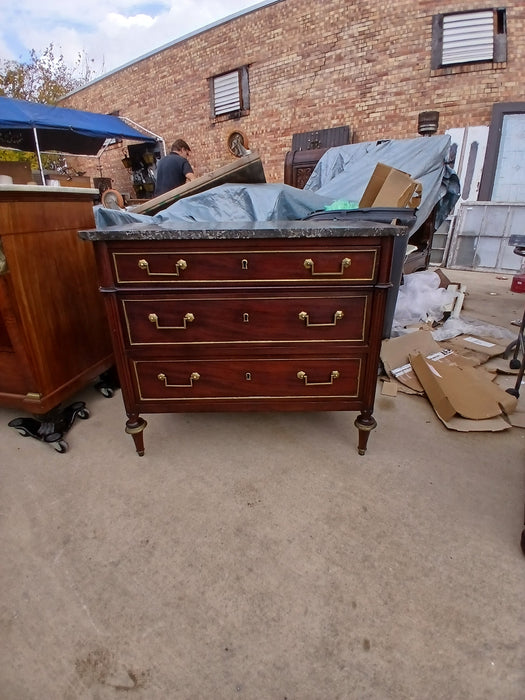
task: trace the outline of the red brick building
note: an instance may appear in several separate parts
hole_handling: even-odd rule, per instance
[[[247,146],[261,155],[268,181],[282,182],[285,156],[296,133],[348,125],[352,142],[389,138],[417,137],[419,112],[430,110],[439,111],[439,133],[455,127],[490,125],[494,103],[519,103],[523,98],[523,73],[525,69],[525,3],[521,0],[510,0],[502,7],[488,7],[485,0],[418,0],[322,0],[270,0],[164,47],[98,79],[64,99],[60,105],[127,117],[164,138],[168,147],[175,138],[184,137],[192,147],[192,160],[197,176],[210,172],[235,159],[227,145],[231,132],[241,131]],[[122,144],[108,149],[99,162],[82,163],[91,176],[111,177],[117,190],[130,191],[130,174],[122,165]]]

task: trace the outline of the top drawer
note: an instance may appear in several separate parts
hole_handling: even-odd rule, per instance
[[[200,251],[196,248],[177,251],[160,249],[157,247],[144,245],[136,252],[113,251],[112,260],[114,279],[118,285],[165,285],[174,286],[220,282],[235,283],[287,282],[294,283],[372,283],[376,281],[379,258],[379,246],[324,247],[320,249],[306,247],[292,251],[267,249],[253,250],[210,250]]]

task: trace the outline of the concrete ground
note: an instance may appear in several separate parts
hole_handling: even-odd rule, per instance
[[[76,398],[86,401],[92,417],[76,423],[68,434],[69,451],[63,454],[6,426],[18,412],[0,408],[1,440],[0,700],[104,700],[127,697],[148,700],[517,700],[525,699],[525,559],[519,546],[525,499],[525,429],[514,428],[498,433],[458,433],[444,428],[425,397],[402,395],[390,399],[378,393],[375,414],[379,427],[371,434],[366,456],[356,454],[355,413],[150,415],[145,435],[146,455],[140,459],[124,429],[125,418],[119,390],[110,400],[88,387]],[[468,284],[463,312],[518,333],[510,322],[522,316],[525,295],[510,292],[511,275],[446,271],[451,280]]]

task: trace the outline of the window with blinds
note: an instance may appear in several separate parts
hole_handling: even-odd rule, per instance
[[[433,16],[432,49],[432,69],[481,62],[491,62],[498,63],[506,61],[506,14],[504,8],[438,15]]]
[[[229,116],[232,118],[242,116],[249,108],[248,74],[247,67],[243,67],[211,78],[212,108],[212,117]]]

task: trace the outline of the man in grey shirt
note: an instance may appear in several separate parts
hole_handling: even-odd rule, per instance
[[[194,179],[195,177],[192,167],[187,159],[191,151],[189,145],[182,139],[178,139],[171,145],[171,152],[159,160],[157,164],[156,177],[156,182],[154,196],[161,195]]]

